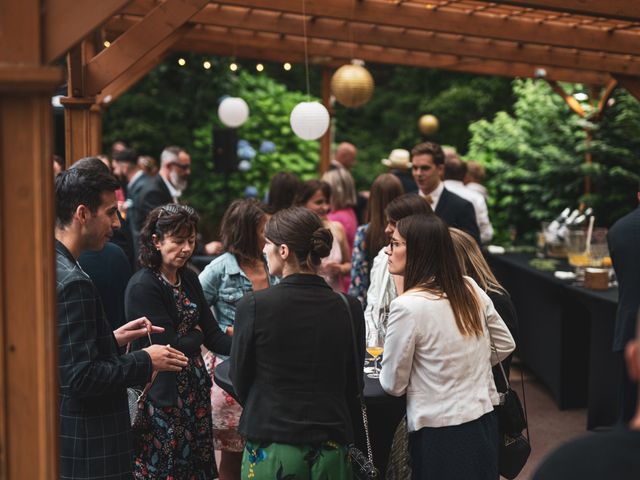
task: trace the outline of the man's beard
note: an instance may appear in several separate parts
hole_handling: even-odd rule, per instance
[[[185,190],[188,184],[187,178],[179,175],[176,171],[171,171],[169,175],[169,179],[172,185],[178,190],[182,192]]]

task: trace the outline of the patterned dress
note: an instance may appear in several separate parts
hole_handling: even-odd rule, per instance
[[[136,456],[134,466],[134,477],[140,480],[145,479],[205,480],[217,478],[212,437],[212,426],[210,396],[211,378],[208,374],[202,356],[198,353],[189,357],[189,363],[182,371],[176,374],[178,401],[176,406],[166,407],[155,407],[148,399],[134,426]],[[158,274],[158,280],[171,286],[178,311],[180,322],[176,329],[178,335],[183,335],[193,329],[199,319],[199,306],[191,302],[180,286],[172,286]]]

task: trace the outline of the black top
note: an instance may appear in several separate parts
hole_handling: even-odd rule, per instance
[[[518,330],[517,315],[512,301],[509,295],[504,293],[490,292],[486,293],[492,301],[497,312],[503,320],[515,341],[516,347],[518,344]],[[495,382],[498,392],[506,392],[506,384],[500,367],[497,365],[492,368]],[[505,376],[509,377],[511,361],[513,356],[513,353],[501,362],[505,371]]]
[[[619,300],[615,326],[613,347],[614,351],[622,351],[629,340],[635,337],[636,316],[640,305],[640,257],[639,253],[640,239],[640,206],[632,212],[618,220],[611,228],[608,234],[609,249],[619,286]]]
[[[354,433],[353,422],[357,425],[359,418],[359,404],[357,400],[356,372],[361,375],[364,358],[364,316],[359,302],[354,297],[348,297],[354,321],[358,348],[358,358],[354,365],[352,333],[345,304],[320,276],[295,274],[282,279],[281,283],[268,289],[247,294],[238,302],[230,364],[231,378],[238,397],[244,407],[239,426],[240,433],[252,440],[296,444],[316,443],[329,440],[344,444],[352,442]]]
[[[155,208],[173,202],[173,198],[161,175],[157,174],[156,176],[147,181],[137,195],[136,199],[135,230],[139,232],[144,224],[149,213]]]
[[[200,318],[198,325],[202,328],[202,332],[195,329],[180,338],[175,331],[180,321],[176,304],[171,287],[158,278],[155,272],[145,267],[133,275],[127,287],[125,295],[125,310],[128,321],[145,316],[155,325],[165,328],[164,333],[154,334],[150,337],[154,344],[170,345],[188,356],[200,355],[200,347],[203,343],[210,351],[228,356],[232,339],[221,331],[211,311],[208,307],[197,275],[187,268],[180,269],[179,273],[184,291],[190,301],[198,306]],[[175,406],[177,401],[176,376],[175,372],[159,372],[149,392],[148,397],[154,405],[161,407],[168,406]],[[144,338],[136,342],[135,347],[148,347],[148,341]]]
[[[124,294],[129,280],[132,275],[132,270],[129,260],[123,250],[115,244],[107,242],[101,251],[89,251],[83,252],[78,261],[82,268],[91,278],[100,295],[106,316],[114,331],[125,323]]]
[[[636,480],[640,478],[640,431],[622,429],[611,432],[592,434],[565,444],[546,458],[533,476],[533,480],[570,480],[574,479],[589,480],[613,479],[618,480]]]
[[[436,206],[435,213],[451,227],[457,228],[464,231],[473,237],[480,245],[480,234],[473,205],[468,201],[448,190],[444,188]]]

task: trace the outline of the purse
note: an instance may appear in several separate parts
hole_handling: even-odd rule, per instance
[[[499,392],[501,404],[495,407],[498,419],[499,442],[498,455],[499,474],[509,480],[514,479],[521,471],[529,458],[531,450],[526,409],[526,401],[524,387],[524,378],[521,372],[523,398],[525,402],[524,410],[516,392],[511,387],[501,362],[498,362],[506,387],[506,392]],[[497,353],[487,323],[491,347],[497,358]],[[521,433],[526,429],[526,437]]]
[[[354,478],[360,480],[377,480],[381,477],[374,464],[369,432],[366,406],[362,395],[363,387],[362,375],[358,372],[358,361],[356,337],[354,322],[349,303],[345,295],[341,293],[338,294],[344,303],[347,309],[351,331],[354,359],[356,382],[358,389],[358,396],[362,417],[366,443],[367,453],[366,455],[353,444],[349,446],[348,451],[353,469]]]
[[[131,427],[140,427],[142,423],[142,413],[144,409],[144,404],[147,394],[153,383],[156,377],[158,372],[154,371],[150,380],[143,389],[136,387],[128,387],[127,390],[128,404],[130,419]],[[149,341],[149,345],[152,345],[151,337],[149,331],[147,334]],[[126,353],[129,353],[131,344],[127,345]]]

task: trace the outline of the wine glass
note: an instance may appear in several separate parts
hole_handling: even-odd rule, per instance
[[[366,350],[373,358],[374,371],[366,375],[370,378],[379,378],[380,374],[380,371],[378,367],[378,359],[382,354],[384,350],[384,333],[381,328],[377,328],[375,332],[371,332],[367,340]]]

